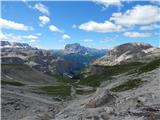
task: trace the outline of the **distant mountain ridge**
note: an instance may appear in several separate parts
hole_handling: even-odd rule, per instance
[[[74,43],[72,44],[67,44],[64,49],[65,50],[60,50],[58,51],[52,50],[52,53],[57,56],[59,56],[65,60],[76,64],[79,66],[79,70],[77,71],[81,71],[82,70],[92,62],[98,58],[103,56],[106,55],[108,50],[106,49],[99,49],[91,48],[83,46],[78,43]]]
[[[26,43],[20,43],[20,42],[8,42],[8,41],[1,41],[1,48],[28,48],[31,49],[32,48],[33,49],[33,47],[30,46],[29,44]],[[35,48],[34,49],[35,49]]]
[[[64,49],[64,52],[67,54],[76,53],[77,54],[81,54],[85,55],[86,54],[92,54],[96,53],[100,52],[98,53],[102,52],[106,52],[108,50],[104,49],[98,49],[81,46],[79,43],[74,43],[72,44],[67,44]]]
[[[102,65],[109,66],[107,65],[111,66],[113,65],[120,64],[129,62],[133,61],[131,62],[137,62],[135,61],[141,62],[146,61],[146,62],[157,57],[160,57],[159,54],[160,56],[160,48],[153,47],[153,46],[147,43],[128,43],[124,44],[117,46],[111,50],[107,52],[109,53],[108,54],[98,59],[93,62],[93,65]]]
[[[71,45],[68,46],[72,47],[68,49],[71,49],[73,46],[74,50],[74,52],[67,52],[66,54],[66,49],[57,51],[51,50],[46,50],[35,48],[25,43],[15,42],[1,41],[1,49],[2,63],[7,64],[5,63],[12,64],[18,64],[23,63],[28,65],[35,69],[44,73],[55,74],[59,74],[63,75],[65,73],[71,73],[73,74],[79,72],[86,67],[89,63],[102,56],[106,54],[106,51],[104,50],[102,51],[90,48],[88,48],[78,45],[79,46],[78,48],[76,47],[74,48],[75,44]]]

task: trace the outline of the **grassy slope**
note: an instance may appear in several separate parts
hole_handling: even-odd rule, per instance
[[[101,66],[103,70],[103,72],[101,74],[89,76],[85,78],[80,80],[79,84],[95,87],[98,87],[102,81],[111,80],[112,78],[112,76],[120,74],[126,72],[133,74],[133,73],[137,73],[139,74],[153,70],[159,67],[160,67],[160,59],[156,59],[158,60],[155,60],[149,63],[143,64],[145,63],[140,63],[134,62],[136,63],[130,63],[121,65],[109,66]],[[98,67],[100,67],[99,65]]]
[[[2,86],[3,85],[7,85],[20,86],[24,86],[26,84],[20,83],[22,82],[12,81],[1,81]]]
[[[155,60],[141,67],[138,71],[139,73],[143,73],[146,72],[151,71],[159,67],[160,67],[160,59],[156,59],[158,60]]]
[[[54,78],[47,75],[45,75],[42,73],[33,69],[30,67],[24,64],[3,64],[1,65],[2,69],[1,68],[2,72],[2,80],[5,81],[15,81],[23,83],[38,84],[52,83],[54,82]],[[7,77],[8,76],[10,77]]]
[[[126,82],[118,86],[112,88],[111,91],[116,92],[120,92],[132,89],[137,87],[142,83],[141,79],[136,79],[132,80],[129,80]]]
[[[102,66],[103,70],[104,69],[102,73],[98,75],[96,75],[88,76],[88,77],[81,80],[79,84],[85,85],[89,86],[98,87],[102,81],[111,80],[112,78],[112,76],[116,75],[132,70],[137,68],[138,67],[142,66],[144,64],[140,63],[129,63],[127,64],[122,65],[108,66],[104,66],[106,67]]]
[[[68,96],[70,96],[71,92],[71,87],[68,85],[64,84],[60,84],[58,85],[52,85],[40,87],[39,89],[43,91],[43,92],[41,93],[50,95],[55,96],[65,96],[63,97]]]

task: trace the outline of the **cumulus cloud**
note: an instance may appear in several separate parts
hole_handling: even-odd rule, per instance
[[[159,29],[160,27],[160,25],[154,24],[155,25],[151,24],[153,25],[142,26],[141,25],[140,30],[150,30]]]
[[[63,36],[62,34],[62,39],[66,40],[71,38],[69,35],[65,34]]]
[[[49,28],[52,32],[58,32],[63,33],[63,31],[58,28],[54,25],[50,25]]]
[[[93,40],[91,39],[84,39],[84,42],[93,42]]]
[[[38,39],[38,37],[33,35],[29,35],[27,36],[22,36],[22,38],[27,39],[33,39],[31,40],[35,39],[34,40]]]
[[[116,13],[114,13],[110,19],[110,20],[116,22],[114,23],[122,25],[126,26],[135,25],[140,25],[149,24],[160,21],[160,13],[159,15],[160,8],[158,6],[148,5],[138,5],[134,7],[132,8],[134,9],[128,10],[124,13],[124,14],[120,12]]]
[[[40,12],[44,14],[45,14],[49,15],[49,11],[47,7],[41,3],[38,3],[34,5],[34,8],[38,10]]]
[[[89,22],[81,24],[79,27],[79,29],[85,30],[85,31],[100,32],[104,33],[107,32],[118,32],[123,31],[123,28],[119,25],[113,24],[113,23],[109,21],[105,21],[104,23],[100,23],[93,21],[89,21]]]
[[[123,35],[127,37],[135,38],[144,37],[150,37],[152,35],[150,33],[146,33],[134,32],[125,32]]]
[[[12,21],[0,18],[0,27],[5,29],[9,29],[20,30],[26,31],[31,30],[33,30],[33,27],[24,25],[24,24],[13,22],[15,21]]]
[[[120,6],[121,5],[121,1],[119,0],[96,0],[95,2],[99,4],[101,4],[107,7],[112,5],[113,6]]]
[[[25,41],[26,40],[30,42],[36,42],[38,39],[38,37],[33,35],[23,36],[19,36],[11,34],[8,34],[0,33],[0,38],[1,42],[2,40],[6,41],[15,42]]]
[[[50,21],[50,18],[46,16],[39,16],[39,19],[41,23],[39,24],[42,26],[46,24]]]

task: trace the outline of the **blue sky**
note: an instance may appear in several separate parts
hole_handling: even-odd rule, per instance
[[[160,9],[156,1],[130,2],[122,2],[118,0],[115,2],[104,0],[99,0],[102,2],[85,1],[81,1],[77,2],[73,1],[47,1],[49,2],[41,1],[19,1],[15,2],[3,1],[1,4],[2,13],[1,14],[0,24],[2,29],[1,36],[2,40],[25,42],[37,47],[41,48],[50,49],[63,49],[65,44],[74,43],[79,43],[85,46],[96,48],[111,48],[117,45],[129,42],[146,42],[151,44],[155,46],[159,46],[160,24],[160,17],[159,13]]]

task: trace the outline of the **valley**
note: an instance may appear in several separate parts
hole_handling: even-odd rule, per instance
[[[102,120],[113,119],[119,120],[126,119],[138,119],[142,118],[147,119],[155,119],[159,118],[159,112],[160,110],[159,105],[160,97],[159,99],[160,88],[159,84],[160,52],[160,48],[154,48],[151,46],[143,48],[144,44],[136,43],[132,44],[126,44],[116,47],[108,52],[107,55],[97,59],[89,64],[83,69],[70,77],[71,72],[64,71],[71,68],[73,64],[67,64],[68,61],[62,57],[62,54],[58,56],[59,53],[55,55],[53,51],[45,51],[30,47],[16,48],[7,48],[3,46],[2,48],[2,77],[1,81],[2,87],[2,118],[8,120],[42,120],[40,119],[51,120],[53,119],[58,120],[66,119],[64,120],[95,119],[104,119]],[[111,65],[113,60],[125,54],[125,52],[130,56],[132,55],[135,59],[130,62],[130,58],[121,59],[122,62]],[[111,53],[128,45],[133,49],[128,48],[124,51],[117,53]],[[32,52],[24,56],[26,49]],[[135,52],[134,46],[142,48]],[[58,59],[63,60],[63,62],[57,63]],[[79,71],[79,68],[75,68],[74,71]],[[36,59],[30,59],[34,56],[36,55]],[[75,55],[79,56],[80,53],[74,53]],[[111,64],[110,64],[108,59],[112,59]],[[141,57],[137,56],[137,52],[139,53]],[[151,51],[149,52],[144,52],[144,50]],[[53,67],[55,71],[51,71]],[[147,58],[148,61],[143,61]],[[34,65],[40,66],[38,68]],[[76,59],[72,60],[76,62]],[[108,63],[103,63],[108,61]]]
[[[160,120],[160,0],[70,0],[0,0],[1,15],[0,22],[0,31],[1,77],[1,120]]]

